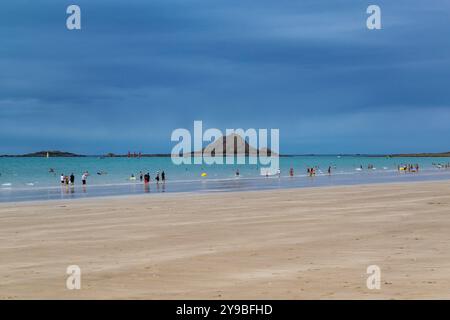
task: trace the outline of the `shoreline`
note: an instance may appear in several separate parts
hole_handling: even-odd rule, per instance
[[[0,267],[0,299],[424,299],[450,299],[450,236],[448,232],[450,225],[450,181],[398,183],[257,191],[185,195],[171,194],[167,197],[130,196],[107,198],[91,198],[84,201],[70,201],[0,204],[0,253],[2,260]],[[79,265],[82,271],[82,290],[65,289],[66,269],[68,265]],[[366,289],[366,270],[369,265],[378,265],[381,269],[381,290]]]
[[[292,189],[305,189],[313,187],[323,188],[321,187],[368,185],[374,185],[386,183],[404,183],[442,181],[450,180],[450,171],[423,170],[419,173],[400,173],[396,171],[337,173],[331,175],[321,174],[311,177],[304,175],[274,177],[250,177],[189,180],[169,181],[157,184],[153,181],[147,185],[141,182],[132,182],[117,184],[77,186],[60,186],[29,188],[0,188],[0,204],[17,203],[23,202],[28,203],[39,201],[71,200],[93,198],[109,198],[123,196],[144,195],[179,194],[195,194],[225,192],[239,192]]]
[[[24,206],[33,205],[45,205],[51,203],[56,204],[60,203],[69,204],[73,202],[80,202],[85,201],[94,202],[102,200],[120,200],[143,199],[156,197],[167,198],[182,198],[186,196],[209,196],[214,195],[218,196],[223,195],[231,195],[252,194],[264,193],[269,194],[274,192],[295,191],[322,190],[327,191],[335,189],[360,187],[365,188],[373,186],[380,186],[384,185],[389,186],[398,186],[424,184],[432,183],[435,184],[446,184],[450,182],[450,178],[448,179],[424,180],[410,181],[406,182],[402,181],[392,182],[378,182],[357,184],[335,185],[326,185],[302,187],[297,187],[273,189],[265,189],[253,190],[235,191],[197,192],[187,191],[145,194],[127,194],[117,195],[95,196],[82,198],[60,199],[36,200],[17,201],[5,202],[0,202],[0,208],[12,205],[20,206],[22,203]]]

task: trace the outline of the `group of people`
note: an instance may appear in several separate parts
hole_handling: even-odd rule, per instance
[[[320,168],[316,166],[317,167],[308,167],[307,170],[307,174],[311,177],[316,175],[316,171]],[[331,175],[332,169],[332,168],[330,165],[327,170],[327,172],[330,176]],[[293,176],[293,175],[294,174],[290,175]],[[293,174],[293,171],[292,172]]]
[[[60,177],[60,181],[62,185],[74,185],[75,183],[75,176],[72,172],[70,176],[65,175],[62,173]],[[146,173],[144,174],[141,170],[139,177],[140,181],[145,183],[145,185],[149,183],[151,179],[150,177],[150,173]],[[166,175],[164,171],[161,172],[157,171],[155,178],[156,183],[159,183],[161,180],[164,184],[166,180]],[[86,185],[87,183],[87,179],[89,175],[89,171],[84,171],[81,177],[82,185]],[[130,177],[130,180],[136,180],[136,178],[133,173]]]
[[[65,175],[62,173],[60,177],[60,181],[62,185],[74,185],[75,183],[75,177],[73,173],[72,172],[70,176]],[[81,175],[82,184],[85,185],[87,184],[87,178],[89,175],[88,171],[86,171]]]
[[[316,167],[307,167],[307,174],[311,177],[316,175],[317,170],[319,170],[319,172],[321,172],[318,166],[314,166]],[[289,175],[290,177],[294,177],[294,168],[292,167],[290,167],[289,171]],[[330,165],[327,170],[327,172],[330,176],[332,172],[332,168]],[[281,176],[281,172],[279,168],[277,171],[277,175],[280,176]]]
[[[150,173],[148,172],[144,174],[141,170],[139,177],[140,181],[146,183],[144,184],[148,184],[151,180]],[[166,179],[166,176],[164,171],[161,172],[157,171],[155,178],[156,183],[158,184],[160,181],[161,179],[162,183],[165,183]],[[134,176],[135,175],[130,176],[133,178]]]
[[[434,166],[439,169],[450,169],[450,163],[447,163],[443,164],[439,163],[437,164],[433,163],[433,167]]]
[[[372,164],[368,164],[367,169],[370,170],[376,170],[375,166]],[[361,171],[364,169],[363,165],[360,165],[359,168],[355,169]]]
[[[314,167],[308,167],[307,170],[307,174],[311,177],[316,175],[316,169],[318,168]]]
[[[75,185],[75,176],[72,172],[70,176],[69,176],[62,173],[60,177],[61,186],[62,185]],[[139,177],[140,181],[145,183],[145,185],[149,183],[151,179],[150,177],[150,173],[146,173],[144,174],[141,170]],[[157,171],[155,178],[156,183],[159,183],[161,180],[164,184],[166,180],[166,175],[164,171],[161,172]],[[83,172],[83,173],[81,177],[82,185],[86,185],[87,183],[87,179],[89,175],[88,171]],[[130,180],[136,180],[136,178],[133,173],[130,177]]]
[[[414,164],[409,164],[405,165],[398,165],[398,171],[411,172],[418,172],[419,170],[419,166],[418,164],[412,165]]]
[[[75,177],[73,173],[69,176],[62,174],[61,173],[60,181],[63,186],[63,184],[67,185],[71,184],[72,186],[75,182]]]

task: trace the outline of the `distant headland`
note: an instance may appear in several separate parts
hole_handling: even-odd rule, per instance
[[[398,157],[450,157],[450,152],[444,152],[442,153],[423,153],[405,154],[394,154],[388,156],[393,158]]]
[[[85,155],[79,155],[74,153],[59,151],[39,151],[39,152],[17,155],[0,155],[0,157],[85,157]]]

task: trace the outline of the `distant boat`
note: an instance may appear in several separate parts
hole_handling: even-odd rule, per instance
[[[49,158],[50,156],[48,151],[46,154],[46,158]]]

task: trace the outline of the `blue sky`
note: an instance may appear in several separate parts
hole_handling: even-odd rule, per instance
[[[171,131],[178,128],[192,128],[194,120],[202,120],[206,128],[279,128],[281,153],[377,153],[450,151],[450,1],[385,1],[211,0],[101,0],[48,1],[4,0],[0,6],[0,153],[22,153],[48,149],[56,149],[86,154],[123,153],[132,150],[147,152],[169,152],[174,144],[170,140]],[[82,11],[82,31],[68,31],[65,25],[67,5],[79,4]],[[369,31],[366,27],[366,9],[369,4],[378,4],[382,11],[382,30]]]

